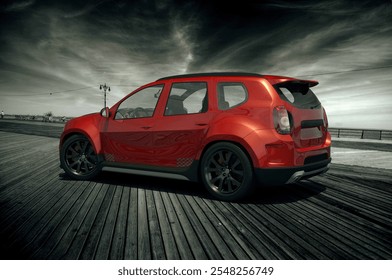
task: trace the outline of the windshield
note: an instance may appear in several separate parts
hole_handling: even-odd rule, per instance
[[[305,109],[317,109],[321,107],[321,103],[311,89],[310,89],[308,84],[295,81],[296,82],[287,82],[274,85],[274,87],[281,99],[289,103],[298,108]]]

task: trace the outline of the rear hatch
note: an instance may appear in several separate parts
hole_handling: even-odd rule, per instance
[[[327,126],[328,126],[325,112],[319,100],[311,89],[311,87],[317,85],[318,83],[314,81],[296,80],[292,80],[273,85],[282,100],[286,102],[285,106],[287,110],[291,128],[291,134],[297,148],[303,148],[321,145],[325,142],[327,135]]]

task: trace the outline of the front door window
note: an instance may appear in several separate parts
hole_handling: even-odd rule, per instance
[[[121,103],[116,112],[115,119],[120,119],[141,118],[152,117],[154,113],[157,103],[163,87],[163,85],[155,85],[157,86],[148,87],[141,90],[130,96]]]

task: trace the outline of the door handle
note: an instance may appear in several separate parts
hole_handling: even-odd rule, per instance
[[[205,123],[196,123],[197,126],[206,126],[209,124]]]
[[[142,126],[143,129],[147,129],[146,130],[151,128],[153,126]]]

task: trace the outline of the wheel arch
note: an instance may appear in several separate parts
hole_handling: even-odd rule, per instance
[[[215,139],[210,141],[206,144],[203,147],[201,152],[198,157],[199,161],[198,168],[198,174],[200,171],[200,167],[201,161],[206,151],[212,146],[219,143],[230,143],[235,145],[241,149],[245,154],[248,158],[253,168],[255,165],[256,160],[257,162],[257,158],[256,156],[251,150],[250,146],[244,143],[244,141],[239,139],[224,139],[220,138],[222,139]]]
[[[239,147],[247,156],[253,167],[259,166],[259,153],[257,149],[259,147],[254,147],[255,137],[253,137],[255,131],[266,129],[266,127],[264,123],[249,119],[248,115],[228,115],[223,113],[214,120],[214,125],[210,126],[203,144],[201,145],[199,154],[197,154],[196,159],[201,160],[206,150],[212,145],[219,142],[225,142],[232,143]],[[256,137],[258,141],[261,141],[260,145],[263,145],[263,140]]]
[[[101,145],[98,137],[90,137],[89,133],[80,129],[74,129],[69,131],[68,131],[61,136],[60,144],[60,148],[62,147],[66,140],[75,135],[80,135],[87,138],[92,145],[96,154],[99,154],[101,150]],[[99,132],[98,135],[99,136]]]

